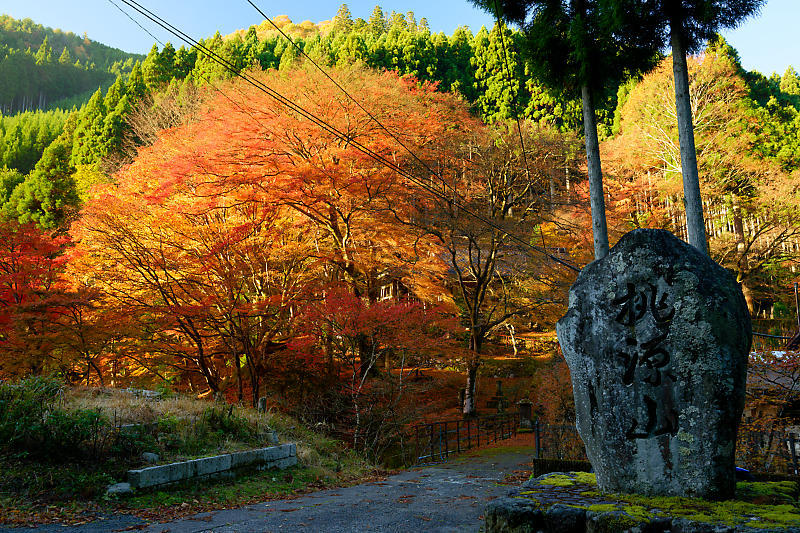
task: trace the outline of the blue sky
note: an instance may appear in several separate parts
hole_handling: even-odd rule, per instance
[[[146,53],[153,44],[152,39],[115,8],[108,0],[80,0],[73,2],[58,0],[3,0],[0,11],[16,18],[29,17],[39,23],[79,34],[86,32],[91,39],[132,52]],[[800,48],[796,34],[800,18],[800,0],[768,0],[760,17],[748,20],[738,29],[724,33],[729,42],[739,51],[745,68],[758,70],[768,75],[776,70],[781,75],[790,64],[800,70]],[[262,17],[244,0],[138,0],[145,6],[195,38],[208,37],[218,30],[224,34],[259,23]],[[466,25],[476,31],[483,25],[492,25],[492,18],[475,8],[466,0],[352,0],[347,3],[354,17],[368,18],[374,6],[379,2],[385,11],[413,11],[418,18],[426,17],[433,31],[450,34],[457,26]],[[253,0],[268,16],[287,15],[295,22],[328,20],[334,16],[341,2],[317,0]],[[181,44],[161,30],[143,22],[152,33],[163,41],[171,40],[176,45]]]

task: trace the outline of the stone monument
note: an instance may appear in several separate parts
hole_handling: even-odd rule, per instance
[[[712,498],[717,499],[732,497],[735,487],[734,461],[736,433],[744,402],[747,359],[751,341],[751,322],[742,292],[732,275],[694,248],[663,230],[638,229],[625,235],[606,257],[584,267],[570,291],[568,312],[557,324],[558,339],[571,372],[578,428],[602,491]]]

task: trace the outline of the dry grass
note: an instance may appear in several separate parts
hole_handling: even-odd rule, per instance
[[[80,387],[67,388],[63,398],[64,407],[68,410],[87,409],[99,410],[117,425],[157,423],[164,419],[182,420],[189,424],[197,423],[211,407],[222,408],[236,416],[247,419],[250,425],[260,434],[272,430],[277,431],[280,442],[293,442],[297,444],[298,460],[305,466],[320,469],[322,474],[328,474],[332,477],[359,477],[377,468],[344,446],[341,442],[308,429],[295,419],[283,414],[272,412],[261,413],[252,408],[217,402],[207,399],[198,399],[188,395],[171,393],[159,399],[144,397],[140,391],[124,389]],[[226,442],[220,452],[242,450],[242,444],[234,442]]]
[[[222,405],[209,400],[197,399],[187,395],[171,393],[167,396],[155,399],[144,397],[138,389],[123,389],[80,387],[66,389],[64,397],[64,406],[68,409],[92,409],[101,411],[118,425],[127,424],[142,424],[153,423],[165,417],[175,417],[180,419],[189,420],[202,418],[206,410],[210,407]],[[232,413],[249,420],[252,426],[267,429],[271,415],[243,407],[225,405],[225,409],[232,408]]]

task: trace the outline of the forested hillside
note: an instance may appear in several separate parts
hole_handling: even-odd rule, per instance
[[[213,54],[270,87],[278,87],[345,130],[356,132],[384,161],[383,165],[270,100],[199,49],[157,45],[107,88],[96,89],[79,110],[26,113],[0,119],[0,197],[8,242],[27,239],[39,285],[27,294],[37,305],[0,318],[27,332],[39,321],[41,336],[20,335],[20,349],[41,358],[24,362],[34,374],[49,365],[104,376],[128,365],[127,372],[199,377],[213,390],[245,375],[239,364],[251,365],[251,380],[280,366],[282,377],[308,380],[307,365],[331,365],[337,348],[344,356],[366,349],[362,327],[377,327],[409,309],[363,306],[359,297],[374,301],[402,286],[423,301],[461,305],[453,314],[469,328],[474,354],[493,331],[516,322],[528,328],[549,328],[571,272],[556,270],[541,253],[532,260],[524,243],[533,243],[579,266],[591,260],[585,169],[580,166],[582,112],[574,95],[545,90],[521,61],[522,35],[503,26],[433,34],[423,18],[375,9],[369,20],[353,19],[344,5],[328,24],[294,23],[284,16],[273,20],[298,46],[392,128],[382,131],[267,22],[224,37],[218,33],[200,43]],[[795,70],[770,78],[743,70],[733,49],[719,39],[690,61],[698,153],[712,254],[743,282],[753,311],[772,312],[772,298],[795,274],[800,254],[800,203],[797,196],[800,162],[800,84]],[[680,235],[685,228],[669,57],[650,73],[618,82],[598,103],[612,242],[634,227],[664,227]],[[334,347],[328,333],[312,329],[338,313],[357,324],[351,346]],[[478,223],[413,180],[423,177],[491,219],[491,225]],[[85,255],[71,257],[70,275],[54,256],[68,234],[83,242]],[[414,328],[391,333],[426,357],[438,357]],[[289,344],[296,350],[288,362],[274,363],[274,351]],[[85,345],[80,350],[62,340],[78,330]],[[253,264],[270,264],[270,273],[245,274]],[[48,44],[31,56],[49,66]],[[403,315],[404,322],[418,328],[420,316]],[[339,106],[350,122],[322,103]],[[241,348],[255,334],[260,345]],[[328,362],[307,359],[324,351]],[[131,347],[124,354],[108,345]]]
[[[16,20],[7,15],[0,15],[0,112],[7,115],[22,111],[51,108],[57,101],[91,92],[101,85],[108,86],[117,76],[129,73],[134,61],[141,60],[143,56],[128,53],[71,33],[44,27],[29,19]]]
[[[126,62],[131,74],[118,79],[110,89],[96,92],[83,107],[69,118],[58,113],[22,115],[0,122],[3,145],[0,158],[7,171],[4,213],[22,221],[35,221],[53,229],[66,223],[79,206],[81,197],[92,184],[108,180],[108,174],[136,154],[136,147],[150,143],[159,129],[180,124],[219,80],[229,79],[234,75],[201,51],[166,44],[161,50],[155,45],[141,64]],[[504,73],[500,25],[473,35],[467,28],[459,28],[451,35],[431,33],[424,18],[417,22],[414,14],[385,13],[377,6],[369,20],[353,19],[344,7],[329,23],[295,25],[286,17],[278,17],[272,22],[294,37],[296,44],[323,65],[331,66],[361,63],[375,69],[396,71],[400,74],[435,83],[439,91],[457,93],[468,101],[473,112],[489,123],[518,116],[565,131],[574,131],[580,123],[580,108],[573,96],[548,94],[526,71],[513,48],[520,34],[503,29],[511,75]],[[267,21],[224,38],[218,33],[200,43],[237,68],[290,69],[299,62],[300,53]],[[603,111],[605,131],[610,132],[614,99],[611,94]],[[30,56],[35,67],[37,54],[45,66],[49,64],[47,49]],[[45,153],[57,130],[62,135]],[[80,70],[90,74],[108,74],[97,70]],[[15,193],[7,188],[22,181]],[[37,27],[27,21],[21,22],[22,27]]]
[[[743,71],[735,50],[721,40],[709,45],[703,55],[689,59],[690,92],[693,99],[694,134],[703,192],[706,229],[713,258],[736,274],[753,313],[771,316],[776,293],[796,276],[800,249],[800,213],[797,192],[800,169],[800,88],[796,72],[790,67],[782,77],[769,77]],[[672,63],[667,59],[650,73],[621,90],[621,102],[616,114],[615,135],[604,143],[608,171],[613,175],[612,187],[619,187],[609,196],[620,220],[620,232],[635,227],[663,227],[684,238],[686,234],[682,195],[681,166],[677,127],[674,117]]]

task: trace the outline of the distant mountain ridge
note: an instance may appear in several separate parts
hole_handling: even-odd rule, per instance
[[[72,33],[46,27],[29,19],[17,20],[7,15],[0,15],[0,113],[9,114],[28,110],[45,109],[54,101],[92,93],[100,86],[109,86],[117,76],[130,74],[134,62],[144,60],[144,55],[129,53],[91,40],[86,36],[80,37]]]

